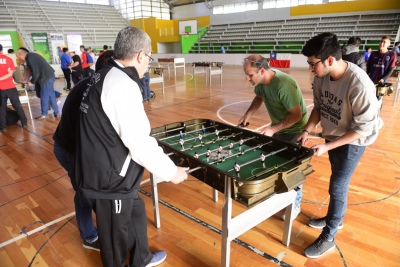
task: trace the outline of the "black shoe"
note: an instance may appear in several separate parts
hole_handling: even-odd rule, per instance
[[[28,126],[27,123],[22,123],[21,125],[23,129],[27,129]]]
[[[84,248],[93,250],[97,251],[101,251],[100,250],[99,240],[97,238],[97,240],[91,243],[90,243],[85,240],[84,239],[82,244]]]
[[[5,127],[3,128],[4,127],[0,128],[0,131],[3,132],[7,132],[7,129]]]
[[[308,257],[309,258],[318,258],[320,257],[327,252],[333,250],[336,246],[334,242],[334,240],[330,242],[327,238],[322,235],[320,235],[313,243],[304,250],[304,255]]]

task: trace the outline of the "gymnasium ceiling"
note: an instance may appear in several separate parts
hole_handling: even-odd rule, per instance
[[[205,3],[210,9],[212,6],[212,4],[213,0],[164,0],[170,7],[174,7],[186,5],[198,3]]]

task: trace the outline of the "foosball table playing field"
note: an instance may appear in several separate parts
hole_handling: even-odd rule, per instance
[[[206,119],[195,119],[182,122],[172,123],[152,129],[151,134],[157,141],[167,155],[179,166],[185,166],[190,168],[188,173],[212,187],[214,200],[218,200],[217,190],[224,194],[224,202],[222,218],[222,251],[221,266],[229,266],[230,250],[230,241],[255,226],[284,208],[287,209],[283,238],[283,244],[289,245],[293,210],[297,187],[305,182],[306,176],[313,171],[309,163],[313,154],[312,149],[285,142],[241,128]],[[158,178],[151,176],[156,227],[160,227],[157,186]],[[248,207],[246,211],[232,219],[232,199]]]

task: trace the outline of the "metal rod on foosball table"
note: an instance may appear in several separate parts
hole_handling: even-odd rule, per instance
[[[186,173],[189,174],[200,169],[205,168],[203,167],[195,167],[195,168],[187,170]]]
[[[288,149],[288,147],[284,147],[284,148],[274,151],[270,153],[265,156],[266,158],[268,157],[276,154],[287,149]],[[245,166],[254,162],[260,160],[258,156],[256,159],[249,161],[241,165],[238,166],[242,167]],[[229,170],[228,169],[228,173],[230,171],[236,170],[233,168]],[[276,167],[272,168],[273,169]]]
[[[218,140],[213,139],[213,140],[206,142],[205,142],[202,144],[195,145],[188,148],[181,150],[184,151],[190,149],[192,149],[201,146],[213,143],[214,143]],[[243,134],[241,133],[236,133],[238,134],[233,134],[226,136],[221,137],[222,140],[226,138],[233,137],[237,135]],[[254,137],[250,138],[243,141],[247,141],[256,138]],[[185,141],[190,141],[190,140],[198,138],[199,137],[195,137],[195,138],[188,139]],[[199,154],[199,156],[206,154],[206,152]],[[227,146],[223,146],[222,148],[228,147],[230,145],[225,145]],[[232,144],[235,144],[240,142],[236,142]],[[220,130],[223,131],[225,130]],[[217,150],[216,148],[215,150]]]
[[[269,142],[262,144],[259,145],[255,147],[251,147],[243,151],[241,151],[235,154],[233,154],[225,158],[226,159],[228,159],[238,155],[240,155],[246,152],[257,148],[261,148],[263,146],[268,144],[272,142],[273,141],[269,141]],[[214,163],[219,163],[222,161],[220,160],[218,160],[216,161],[212,162],[208,165],[216,164]],[[240,165],[243,166],[245,165]],[[230,171],[229,169],[228,171]]]
[[[198,139],[198,136],[195,137],[186,139],[185,140],[186,142],[189,141],[193,140]],[[223,129],[218,132],[221,132],[227,131],[230,129]],[[213,141],[211,141],[204,144],[212,143]],[[194,146],[192,147],[195,147],[200,146],[198,145]],[[231,135],[229,136],[225,136],[228,137],[233,136]],[[181,151],[187,150],[188,149],[185,149]],[[222,136],[221,139],[223,139]],[[196,131],[191,131],[194,132]],[[190,133],[192,132],[187,132]],[[211,132],[210,134],[212,134]],[[217,140],[213,140],[215,141]],[[191,146],[190,148],[192,148]]]
[[[244,142],[250,140],[254,139],[257,137],[253,137],[243,140]],[[203,144],[206,144],[215,143],[213,142],[215,141],[210,141],[205,143]],[[229,143],[228,145],[222,146],[222,148],[224,148],[229,147]],[[208,152],[204,152],[204,153],[199,154],[199,156],[206,154]],[[213,151],[217,151],[218,149],[219,148],[212,150]],[[232,144],[236,144],[240,142],[235,142]],[[265,144],[267,144],[271,142],[273,141],[271,141],[267,143]],[[254,149],[255,147],[251,148],[249,149]],[[197,146],[193,146],[196,147],[200,145],[195,145]],[[239,133],[237,135],[241,134],[243,133]],[[256,146],[259,147],[261,146]],[[227,137],[229,137],[228,135]],[[264,143],[263,145],[265,145]]]
[[[277,165],[266,170],[259,173],[255,175],[253,175],[253,178],[257,178],[258,177],[275,169],[277,169],[289,163],[293,162],[296,158],[294,158],[286,162],[279,165]]]
[[[154,134],[155,135],[164,134],[168,132],[175,131],[179,129],[183,129],[183,127],[179,127],[177,128],[176,128],[166,131]],[[172,138],[180,135],[181,134],[177,134],[175,135],[169,136],[164,138],[158,139],[160,140],[164,140]],[[195,130],[186,132],[185,134],[187,134],[195,132],[201,130],[200,128],[199,130]],[[214,126],[210,126],[212,127],[205,127],[205,129],[212,128],[214,128]],[[199,125],[200,123],[198,124],[192,124],[195,125]],[[186,126],[189,127],[193,125],[188,125],[190,126]]]

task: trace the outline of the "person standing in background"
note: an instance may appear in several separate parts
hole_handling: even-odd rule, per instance
[[[28,86],[31,86],[36,83],[35,87],[40,86],[40,89],[36,88],[40,93],[41,115],[35,119],[46,119],[48,115],[49,107],[49,101],[53,110],[53,114],[55,118],[59,118],[59,110],[56,101],[54,86],[55,78],[54,70],[47,62],[42,56],[37,53],[27,52],[26,48],[19,48],[16,55],[20,60],[25,61],[31,73],[32,77],[29,82],[25,80],[20,82],[28,83]]]
[[[395,67],[396,61],[396,54],[392,51],[388,50],[392,39],[388,36],[383,36],[380,42],[379,46],[379,50],[372,52],[369,59],[367,63],[367,72],[370,78],[375,84],[382,83],[387,83],[389,78]]]
[[[20,118],[22,127],[25,128],[27,127],[27,119],[21,105],[18,92],[13,81],[13,74],[16,69],[13,60],[7,56],[3,55],[3,47],[0,43],[0,132],[6,132],[6,128],[7,100],[9,99],[14,109],[17,113],[19,118]]]
[[[65,47],[61,50],[63,51],[60,56],[61,66],[62,72],[63,70],[65,80],[67,84],[66,89],[66,91],[69,91],[71,88],[71,70],[69,67],[71,64],[71,58],[68,53],[68,49],[69,48]]]

